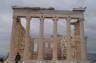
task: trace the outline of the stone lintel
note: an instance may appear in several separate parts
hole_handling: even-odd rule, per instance
[[[54,10],[54,8],[47,8],[33,7],[19,7],[13,6],[12,8],[13,10],[15,15],[23,17],[25,16],[29,16],[27,15],[34,17],[40,17],[42,15],[47,16],[44,18],[51,18],[55,16],[57,16],[59,18],[65,18],[69,16],[72,18],[83,18],[84,17],[82,12],[76,12],[79,11],[83,11],[83,9],[79,10],[77,8],[73,10]]]

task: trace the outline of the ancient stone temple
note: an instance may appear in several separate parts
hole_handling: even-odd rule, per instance
[[[13,23],[12,30],[11,47],[9,56],[8,61],[13,62],[17,53],[18,52],[19,52],[22,58],[21,60],[26,63],[86,63],[87,58],[86,49],[86,43],[84,33],[84,13],[85,9],[83,8],[75,8],[72,10],[56,10],[53,8],[47,8],[31,7],[16,7],[16,6],[12,8],[13,10]],[[40,20],[40,25],[39,38],[34,38],[30,36],[30,22],[32,18],[39,18]],[[46,38],[44,36],[44,20],[47,18],[52,19],[53,21],[53,33],[50,37]],[[66,20],[66,35],[64,36],[58,34],[58,30],[57,28],[58,24],[57,24],[59,19],[61,19],[61,18]],[[22,18],[22,17],[26,19],[26,28],[24,28],[21,24],[20,18]],[[34,51],[34,46],[35,40],[38,40],[38,47],[37,51]],[[71,25],[74,26],[73,32],[71,29]],[[45,47],[45,43],[47,42],[48,43],[48,47]]]

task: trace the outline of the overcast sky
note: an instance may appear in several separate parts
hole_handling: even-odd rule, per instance
[[[12,11],[11,6],[24,6],[29,7],[27,6],[34,7],[48,7],[46,8],[51,7],[53,7],[59,10],[71,10],[73,8],[83,7],[87,7],[85,14],[85,20],[86,18],[85,23],[85,33],[87,37],[88,35],[88,42],[87,40],[88,44],[88,52],[92,53],[96,53],[96,6],[95,8],[96,4],[96,0],[0,0],[0,55],[4,55],[8,53],[9,51],[10,45],[9,47],[10,43],[10,41],[11,37],[10,39],[12,24]],[[35,25],[33,28],[35,29]],[[60,31],[62,32],[65,30]]]

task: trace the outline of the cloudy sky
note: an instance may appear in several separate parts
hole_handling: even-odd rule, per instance
[[[48,7],[46,8],[50,7],[54,7],[55,9],[62,10],[71,10],[73,8],[83,7],[87,7],[85,14],[85,20],[86,18],[85,25],[85,33],[87,37],[88,35],[88,52],[92,53],[96,53],[96,35],[95,37],[96,33],[96,6],[95,8],[96,4],[96,0],[0,0],[0,55],[6,55],[9,51],[10,45],[9,47],[10,43],[10,39],[11,39],[10,37],[12,25],[12,11],[11,6],[24,6],[28,7],[26,6],[30,7],[28,6],[33,7]],[[60,31],[63,32],[63,31],[64,30]],[[35,25],[34,28],[35,30]]]

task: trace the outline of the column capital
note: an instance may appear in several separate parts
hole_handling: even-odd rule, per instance
[[[15,22],[20,22],[20,19],[19,18],[21,17],[17,16],[13,16],[13,20],[17,21]]]
[[[54,17],[53,18],[54,21],[58,21],[59,18],[56,16]]]
[[[17,22],[18,16],[13,16],[13,20],[14,18]]]
[[[15,19],[19,16],[13,16],[13,19]]]
[[[83,18],[79,18],[78,21],[85,21],[85,19]]]
[[[26,16],[26,19],[29,23],[31,19],[31,16]]]
[[[44,21],[45,17],[46,16],[40,16],[40,21]]]
[[[71,21],[72,18],[69,16],[70,17],[66,17],[65,20],[67,21]]]

